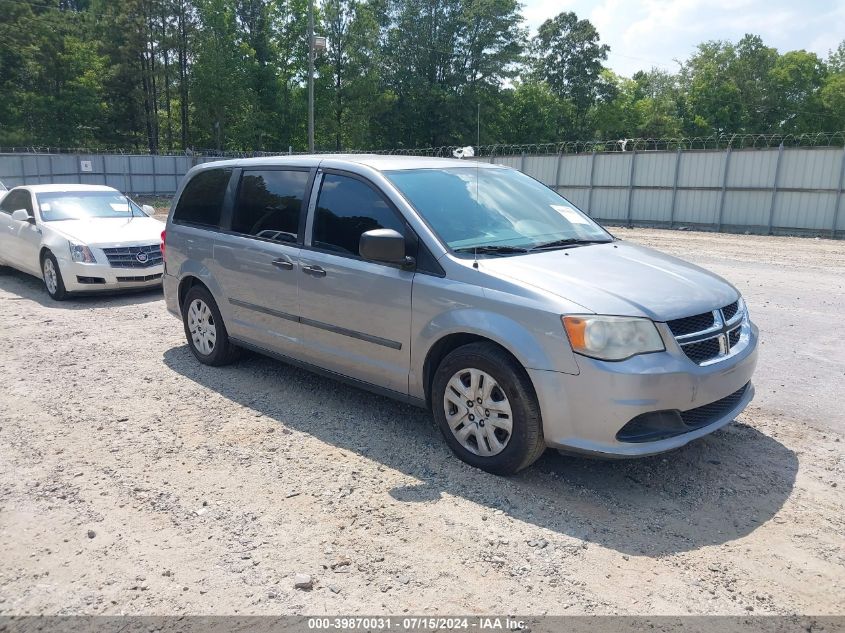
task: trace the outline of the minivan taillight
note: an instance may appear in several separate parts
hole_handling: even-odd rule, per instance
[[[165,257],[165,248],[166,234],[166,230],[161,231],[161,241],[160,248],[162,256],[163,261]]]

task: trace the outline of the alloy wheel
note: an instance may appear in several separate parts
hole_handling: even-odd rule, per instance
[[[43,264],[43,276],[48,292],[52,295],[56,294],[58,287],[58,277],[52,259],[49,257],[45,257]]]

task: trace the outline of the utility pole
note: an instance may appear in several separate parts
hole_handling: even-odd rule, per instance
[[[308,60],[309,64],[308,77],[308,152],[314,153],[314,54],[314,0],[308,0]]]
[[[477,140],[476,151],[480,146],[480,110],[481,106],[480,102],[478,102],[477,107]]]

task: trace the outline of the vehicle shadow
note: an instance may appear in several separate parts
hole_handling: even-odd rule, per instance
[[[401,503],[432,502],[444,494],[463,497],[492,511],[500,510],[511,517],[586,543],[595,543],[628,554],[656,556],[692,550],[741,538],[775,516],[791,493],[799,464],[795,452],[741,421],[669,454],[634,460],[603,461],[548,451],[534,466],[511,478],[496,477],[465,465],[450,453],[427,411],[333,381],[268,358],[249,354],[232,367],[212,368],[198,364],[186,346],[167,349],[162,360],[171,370],[232,401],[282,424],[416,478],[420,483],[390,489],[389,494]]]
[[[6,300],[29,300],[37,303],[44,307],[65,310],[73,310],[88,309],[92,307],[116,306],[149,303],[161,300],[162,296],[161,286],[147,289],[127,290],[112,292],[95,292],[84,294],[75,294],[62,301],[56,301],[50,298],[41,279],[8,267],[0,266],[0,290],[9,292],[16,296],[6,298]]]

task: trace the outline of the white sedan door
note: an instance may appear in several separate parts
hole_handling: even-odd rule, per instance
[[[41,276],[39,254],[41,240],[41,231],[36,225],[29,222],[15,220],[10,216],[16,210],[23,209],[34,217],[32,196],[28,190],[19,189],[9,192],[0,204],[0,250],[2,250],[2,258],[7,264],[24,271]]]

